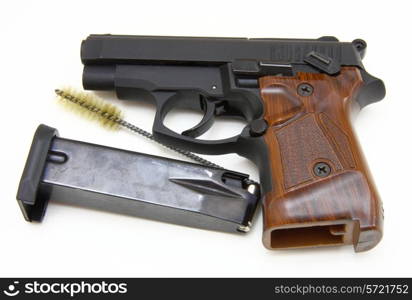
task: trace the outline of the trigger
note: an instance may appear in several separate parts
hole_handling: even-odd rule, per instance
[[[196,125],[190,129],[186,130],[181,133],[182,135],[190,137],[195,138],[201,135],[211,128],[214,122],[215,106],[215,104],[206,100],[202,103],[205,105],[205,112],[203,117],[201,121]]]

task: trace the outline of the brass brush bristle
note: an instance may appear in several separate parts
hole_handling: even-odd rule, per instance
[[[147,138],[157,142],[164,146],[189,158],[198,163],[211,167],[223,169],[221,166],[215,164],[192,153],[192,152],[169,146],[161,143],[155,140],[152,134],[124,120],[120,109],[113,105],[106,102],[95,95],[90,93],[80,92],[70,88],[65,88],[63,89],[56,89],[55,91],[61,103],[72,110],[82,115],[92,119],[97,119],[104,127],[112,129],[118,129],[119,127],[123,127],[146,137]]]
[[[90,93],[86,93],[78,92],[72,89],[68,88],[69,89],[56,89],[55,91],[61,103],[65,105],[69,108],[78,113],[89,118],[93,119],[97,119],[104,127],[112,129],[118,129],[121,121],[122,121],[122,112],[117,107],[106,102],[94,95]]]

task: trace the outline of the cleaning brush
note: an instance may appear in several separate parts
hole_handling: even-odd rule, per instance
[[[184,150],[161,143],[153,138],[155,137],[151,133],[132,124],[123,119],[123,115],[120,109],[113,105],[108,103],[91,93],[80,92],[70,88],[66,88],[62,89],[56,89],[55,91],[61,103],[67,106],[80,114],[92,119],[96,119],[103,126],[110,129],[118,129],[121,127],[126,128],[160,144],[167,148],[187,157],[194,161],[207,166],[222,169],[224,168],[200,157],[189,151]]]

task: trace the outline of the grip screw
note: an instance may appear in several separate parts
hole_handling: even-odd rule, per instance
[[[328,163],[323,162],[319,162],[315,164],[313,171],[316,176],[320,177],[324,177],[328,176],[331,172],[331,168]]]
[[[308,96],[312,95],[314,89],[310,84],[306,83],[302,83],[297,87],[297,91],[300,96]]]

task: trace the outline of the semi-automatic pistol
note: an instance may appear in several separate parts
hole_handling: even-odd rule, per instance
[[[157,108],[153,129],[154,138],[164,143],[190,151],[206,154],[236,153],[253,161],[259,168],[263,199],[264,228],[263,244],[270,249],[353,244],[356,251],[365,251],[375,246],[382,238],[383,216],[381,202],[352,126],[352,116],[365,106],[382,99],[386,93],[383,82],[367,73],[361,61],[365,53],[366,43],[359,39],[349,42],[340,42],[334,37],[324,37],[317,39],[261,39],[91,35],[82,43],[81,58],[84,65],[83,84],[86,90],[114,90],[120,99],[146,100],[154,102]],[[198,138],[209,129],[218,115],[244,119],[248,124],[239,135],[219,140],[208,140]],[[186,108],[202,111],[203,117],[199,124],[180,133],[173,131],[164,124],[165,117],[173,108]]]

